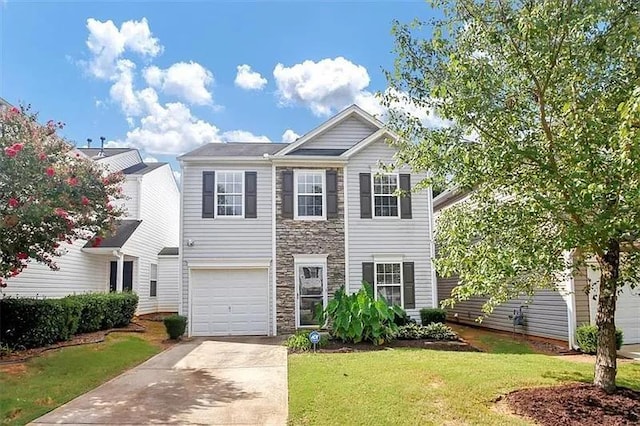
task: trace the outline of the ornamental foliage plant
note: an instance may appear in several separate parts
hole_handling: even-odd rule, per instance
[[[31,260],[43,263],[53,269],[57,269],[55,258],[65,253],[65,247],[79,239],[92,239],[94,245],[99,245],[104,235],[112,231],[121,211],[113,206],[115,200],[122,198],[120,184],[123,177],[119,174],[110,174],[99,165],[76,150],[55,132],[63,128],[63,123],[50,121],[43,125],[38,123],[36,115],[30,113],[28,108],[15,108],[0,108],[0,286],[6,286],[8,278],[16,276],[26,268]]]
[[[436,267],[441,276],[459,275],[459,284],[452,293],[451,304],[477,296],[487,297],[484,311],[488,315],[495,306],[521,294],[532,295],[536,289],[555,286],[594,259],[603,274],[593,287],[597,296],[597,351],[594,383],[609,393],[615,389],[616,363],[616,329],[614,321],[618,291],[625,285],[636,286],[640,278],[640,33],[640,3],[636,0],[433,0],[432,7],[441,11],[432,21],[395,25],[396,59],[394,72],[388,72],[390,87],[383,102],[390,106],[403,102],[414,109],[432,111],[440,117],[441,127],[429,127],[417,118],[395,110],[390,116],[389,125],[399,136],[397,162],[430,174],[417,186],[443,185],[469,193],[469,200],[447,209],[439,216],[436,238],[440,253]]]

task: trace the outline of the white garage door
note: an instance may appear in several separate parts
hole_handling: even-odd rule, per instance
[[[623,290],[618,297],[615,322],[617,327],[623,331],[623,335],[624,344],[640,344],[640,288],[631,289],[627,285]]]
[[[237,269],[191,270],[191,277],[192,283],[191,294],[192,312],[191,325],[192,335],[197,336],[256,335],[268,335],[268,293],[268,268],[243,270]]]

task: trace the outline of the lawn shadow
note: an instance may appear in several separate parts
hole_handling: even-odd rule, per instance
[[[548,371],[542,374],[542,378],[549,378],[554,379],[560,382],[576,382],[591,383],[593,380],[593,374],[591,374],[573,371]]]

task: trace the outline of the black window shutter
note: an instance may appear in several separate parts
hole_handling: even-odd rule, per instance
[[[293,171],[289,170],[284,170],[282,173],[282,217],[284,218],[293,219],[294,193]]]
[[[257,218],[257,172],[253,171],[246,171],[245,174],[245,218]]]
[[[412,217],[411,191],[411,187],[410,174],[400,174],[399,178],[400,189],[404,195],[400,199],[401,219],[411,219]]]
[[[362,265],[362,280],[367,283],[374,287],[374,263],[372,262],[363,262]],[[375,293],[375,288],[374,291]]]
[[[360,202],[361,218],[372,218],[372,213],[371,174],[369,173],[360,173]]]
[[[414,262],[403,262],[403,275],[404,297],[404,309],[415,309],[415,289],[414,266]]]
[[[337,218],[338,214],[338,205],[337,182],[337,170],[326,170],[326,193],[327,215],[327,219]]]
[[[202,215],[203,218],[214,218],[215,206],[215,172],[211,171],[204,171],[203,174],[202,197],[202,204],[203,208]]]

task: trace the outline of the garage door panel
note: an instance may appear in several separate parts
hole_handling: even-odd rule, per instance
[[[616,326],[624,331],[623,339],[625,344],[635,344],[640,343],[640,288],[631,289],[629,286],[623,288],[622,292],[619,294],[618,299],[616,313]]]
[[[191,271],[192,289],[192,335],[199,336],[250,335],[268,335],[269,292],[268,268],[247,270],[225,270],[219,269]]]

